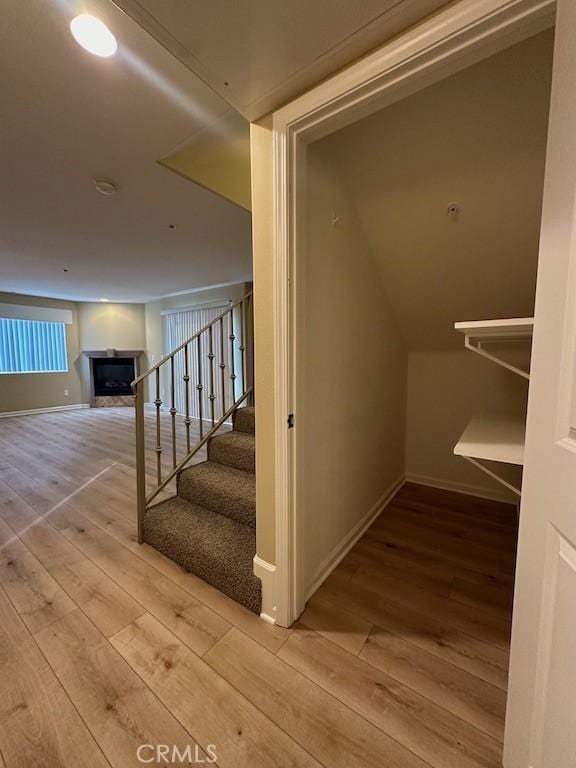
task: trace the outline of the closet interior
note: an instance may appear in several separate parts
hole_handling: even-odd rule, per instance
[[[444,489],[470,497],[509,503],[514,513],[521,490],[523,454],[552,65],[553,33],[550,29],[506,49],[311,144],[306,158],[305,255],[298,266],[300,347],[301,364],[298,368],[299,491],[304,511],[303,572],[309,595],[314,592],[340,543],[357,532],[406,480],[416,486]]]

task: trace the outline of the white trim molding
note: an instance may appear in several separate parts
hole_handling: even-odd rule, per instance
[[[229,299],[220,299],[182,306],[161,310],[160,314],[163,316],[205,309],[218,308],[222,308],[223,312],[233,304],[233,300]]]
[[[4,318],[37,321],[63,323],[68,325],[73,323],[73,310],[50,307],[30,305],[24,305],[4,303],[0,303],[0,317]]]
[[[34,415],[52,412],[65,411],[90,408],[90,404],[85,403],[83,404],[78,404],[61,406],[57,406],[35,409],[24,410],[8,412],[0,412],[0,418],[5,418],[21,416]]]
[[[274,280],[273,307],[274,317],[275,423],[276,594],[277,622],[288,627],[304,608],[306,595],[300,560],[302,550],[300,517],[303,505],[298,503],[298,420],[305,406],[297,401],[296,375],[301,324],[298,308],[298,265],[305,256],[302,232],[306,145],[408,96],[547,28],[554,25],[555,0],[463,0],[450,5],[274,113],[273,118],[274,229],[273,258]],[[287,416],[292,413],[295,417],[295,429],[286,429]]]
[[[271,624],[276,624],[277,620],[276,587],[276,575],[277,571],[276,566],[255,555],[253,561],[253,570],[255,575],[261,580],[262,586],[262,595],[261,618]]]
[[[455,492],[476,497],[494,501],[508,503],[515,506],[518,500],[516,496],[511,492],[502,491],[497,488],[493,489],[489,489],[484,486],[468,484],[429,476],[407,473],[406,478],[406,482],[438,489]]]
[[[363,535],[376,519],[385,509],[398,491],[406,483],[403,473],[389,488],[372,507],[320,564],[311,580],[310,585],[306,588],[305,597],[306,601],[312,596]]]

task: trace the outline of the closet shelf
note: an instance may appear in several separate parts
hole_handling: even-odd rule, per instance
[[[510,339],[515,340],[532,336],[534,322],[534,318],[517,318],[515,319],[500,319],[479,321],[463,322],[455,322],[455,329],[471,337],[480,338],[486,341],[490,339],[497,341],[504,339]]]
[[[522,466],[524,462],[525,423],[521,420],[486,418],[474,418],[468,424],[454,450],[456,455],[494,461]]]
[[[504,479],[491,469],[483,465],[480,461],[490,461],[523,466],[524,460],[525,424],[522,420],[487,418],[475,418],[470,421],[454,449],[454,454],[463,457],[519,496],[521,490]]]
[[[465,335],[465,347],[470,350],[529,380],[529,372],[505,360],[494,352],[489,352],[485,349],[485,345],[524,341],[531,341],[534,323],[534,318],[516,318],[514,319],[502,319],[478,321],[456,322],[454,328]]]

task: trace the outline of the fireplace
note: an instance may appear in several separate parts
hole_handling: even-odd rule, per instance
[[[131,383],[139,374],[139,360],[143,350],[122,350],[108,349],[106,350],[83,351],[84,356],[88,359],[84,372],[86,387],[90,394],[90,406],[95,407],[107,407],[134,406],[134,398],[131,387]]]
[[[134,358],[122,357],[116,357],[112,358],[93,358],[92,371],[95,397],[104,396],[132,395],[131,383],[135,378],[135,371]]]

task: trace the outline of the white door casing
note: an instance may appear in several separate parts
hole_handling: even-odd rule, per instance
[[[576,3],[572,0],[558,0],[552,93],[543,208],[527,430],[525,468],[521,512],[504,763],[507,768],[574,768],[576,762],[576,366]]]
[[[273,118],[274,170],[274,289],[275,447],[276,575],[274,588],[277,610],[276,621],[288,627],[304,609],[305,597],[300,559],[302,527],[298,518],[303,505],[299,503],[299,420],[304,417],[305,404],[298,395],[299,342],[303,335],[298,296],[299,263],[305,256],[303,229],[306,145],[553,25],[555,0],[461,0],[386,45],[274,113]],[[287,415],[295,414],[295,429],[286,429]]]
[[[541,240],[523,494],[504,761],[505,768],[576,768],[576,79],[576,0],[559,0],[551,116]],[[275,331],[276,417],[277,600],[279,623],[290,625],[304,605],[298,569],[300,527],[298,521],[298,402],[295,389],[299,328],[297,293],[298,260],[303,257],[299,208],[306,143],[331,132],[548,26],[555,3],[549,0],[462,0],[274,114]],[[288,431],[284,427],[287,413],[295,411],[296,429]]]

